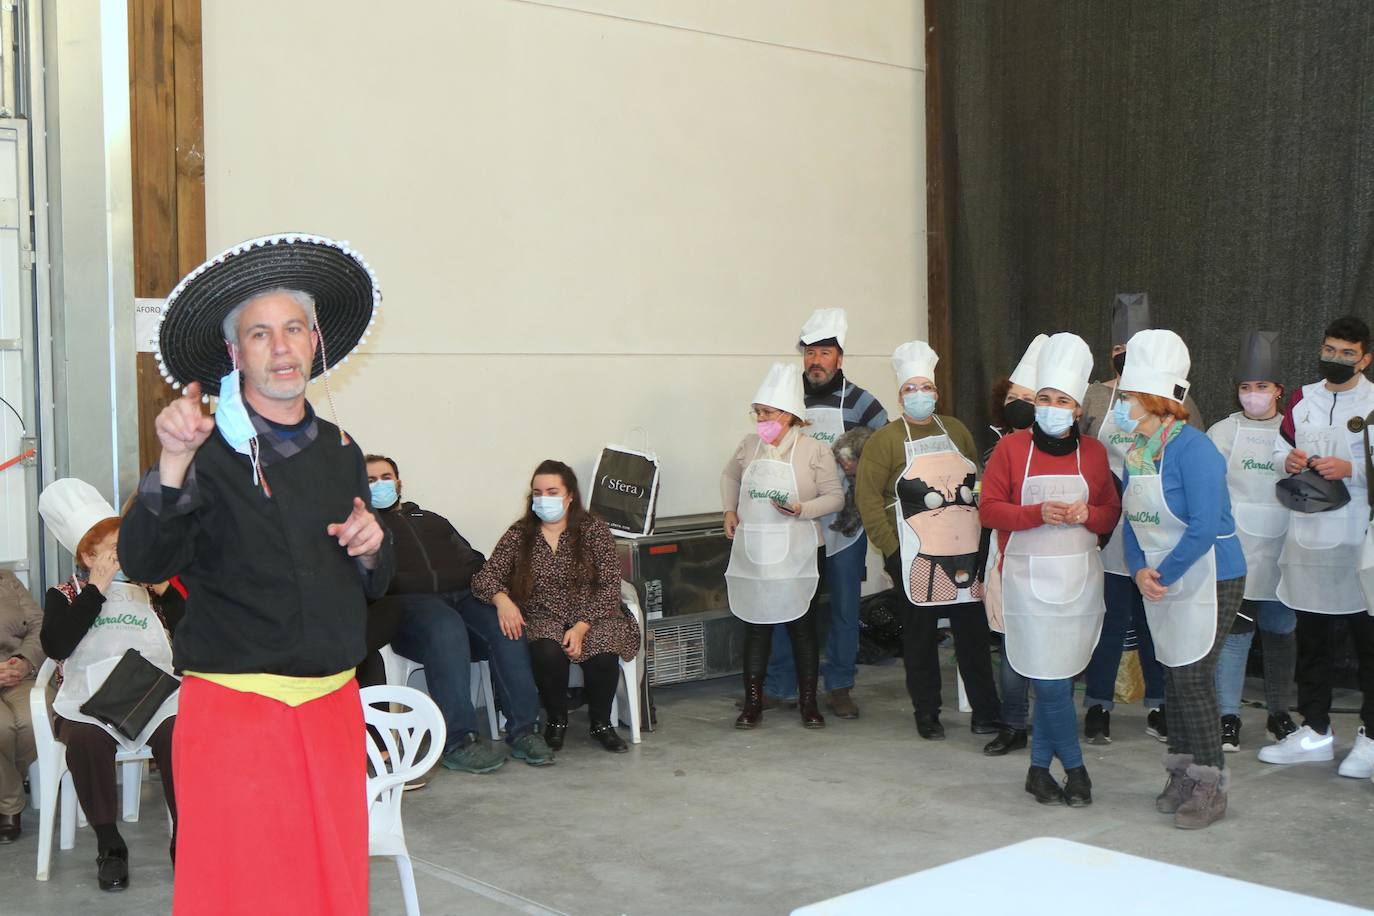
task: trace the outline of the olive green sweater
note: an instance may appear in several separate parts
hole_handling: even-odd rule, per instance
[[[887,558],[899,550],[898,534],[891,506],[895,499],[895,483],[906,467],[905,445],[908,435],[913,441],[942,433],[934,420],[919,424],[901,417],[873,434],[865,444],[855,478],[855,500],[870,542]],[[967,428],[954,417],[938,415],[955,447],[977,467],[978,461],[974,440]]]

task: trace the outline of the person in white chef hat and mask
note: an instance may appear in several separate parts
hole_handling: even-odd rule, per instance
[[[843,308],[816,309],[800,330],[797,347],[802,356],[806,419],[805,433],[831,448],[842,434],[861,425],[877,431],[888,423],[886,411],[872,394],[850,381],[843,372],[844,352],[848,330],[847,314]],[[862,529],[847,534],[841,530],[836,513],[818,519],[826,553],[821,565],[821,586],[829,595],[830,621],[821,671],[828,709],[839,718],[851,719],[859,717],[859,707],[850,694],[856,679],[859,635],[858,615],[868,542]],[[765,709],[796,696],[797,690],[790,641],[782,628],[775,628],[765,687]],[[854,481],[840,470],[842,486],[852,488]]]
[[[731,611],[745,623],[744,672],[745,702],[735,724],[739,728],[754,728],[762,720],[763,690],[774,625],[786,623],[795,660],[801,722],[810,729],[825,726],[817,705],[818,641],[811,603],[819,582],[818,549],[823,548],[816,520],[842,508],[844,499],[834,457],[826,444],[805,434],[806,414],[800,368],[795,364],[773,363],[751,403],[756,430],[745,436],[723,470],[720,484],[726,536],[734,540],[725,577]]]
[[[886,569],[906,606],[903,610],[903,659],[918,735],[925,740],[942,740],[947,736],[939,717],[942,704],[937,625],[941,616],[949,619],[954,638],[956,662],[972,709],[970,728],[975,735],[998,733],[1000,708],[992,673],[982,577],[981,532],[976,498],[977,454],[969,429],[955,417],[935,414],[939,393],[934,377],[939,357],[925,341],[911,341],[896,348],[892,358],[903,415],[871,436],[862,455],[856,476],[856,501],[870,540],[884,555]]]
[[[1296,613],[1278,600],[1279,560],[1288,526],[1290,511],[1275,498],[1275,483],[1283,477],[1282,465],[1270,454],[1282,420],[1283,385],[1279,384],[1280,356],[1278,331],[1249,331],[1242,337],[1236,374],[1237,396],[1241,409],[1208,428],[1208,436],[1227,459],[1227,481],[1237,533],[1247,564],[1245,597],[1217,663],[1217,685],[1224,752],[1239,751],[1241,726],[1240,709],[1246,666],[1257,626],[1261,632],[1268,730],[1278,742],[1298,730],[1289,713],[1296,655]]]
[[[1120,510],[1119,495],[1103,443],[1080,434],[1081,401],[1089,382],[1093,360],[1088,345],[1074,334],[1062,333],[1051,336],[1038,353],[1035,423],[1031,430],[1008,435],[993,453],[985,473],[980,508],[983,522],[996,531],[1000,552],[1006,663],[1035,684],[1035,727],[1025,788],[1042,804],[1090,805],[1092,785],[1078,741],[1072,679],[1086,667],[1101,631],[1105,611],[1099,538],[1113,532]],[[1057,756],[1068,778],[1062,787],[1048,769]]]
[[[62,662],[62,681],[53,704],[56,737],[66,746],[66,759],[80,805],[96,834],[98,887],[104,891],[118,891],[129,887],[129,850],[118,829],[119,795],[115,781],[115,753],[148,746],[158,766],[168,808],[176,825],[178,814],[173,779],[172,738],[179,697],[175,693],[163,702],[140,735],[131,739],[80,709],[96,693],[127,650],[136,650],[144,659],[171,675],[174,671],[169,632],[180,622],[185,607],[177,590],[164,586],[154,605],[154,590],[129,581],[122,571],[116,552],[121,518],[95,488],[77,478],[55,480],[39,496],[38,510],[48,529],[74,559],[77,573],[67,582],[46,592],[41,642],[49,657]],[[175,862],[175,826],[170,854]]]
[[[1168,727],[1167,785],[1156,801],[1157,811],[1173,815],[1176,828],[1203,829],[1226,815],[1229,778],[1222,751],[1215,674],[1217,659],[1244,596],[1246,565],[1231,512],[1225,459],[1205,434],[1187,424],[1188,410],[1184,405],[1191,362],[1186,344],[1168,330],[1143,330],[1130,339],[1113,414],[1114,425],[1136,438],[1124,461],[1122,508],[1126,519],[1124,548],[1128,566],[1142,595],[1158,661],[1165,667]]]

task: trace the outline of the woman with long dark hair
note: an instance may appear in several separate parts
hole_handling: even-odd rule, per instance
[[[637,657],[641,637],[636,623],[620,607],[620,568],[609,526],[584,509],[575,472],[563,462],[550,459],[540,463],[531,478],[529,499],[523,516],[506,531],[471,584],[474,596],[496,607],[504,629],[508,623],[520,623],[529,644],[534,675],[547,717],[544,738],[553,751],[561,750],[568,725],[567,687],[571,663],[582,667],[590,724],[590,736],[608,751],[620,753],[629,749],[611,723],[611,708],[619,678],[619,661]]]

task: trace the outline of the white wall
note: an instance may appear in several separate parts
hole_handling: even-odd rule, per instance
[[[852,320],[846,369],[888,403],[896,399],[886,357],[897,343],[925,333],[923,27],[918,4],[907,0],[591,0],[539,3],[509,0],[377,4],[360,0],[209,0],[203,5],[208,239],[212,251],[265,232],[299,229],[350,240],[377,269],[386,299],[376,336],[332,380],[341,420],[367,450],[389,452],[400,464],[407,496],[447,515],[483,550],[520,512],[529,473],[541,458],[558,456],[586,477],[602,444],[644,426],[664,465],[660,514],[718,510],[719,469],[749,425],[747,404],[772,359],[795,359],[796,332],[813,307],[845,305]],[[316,384],[310,398],[323,409],[325,392]]]

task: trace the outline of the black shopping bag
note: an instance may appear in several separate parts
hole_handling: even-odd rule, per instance
[[[657,455],[617,445],[607,445],[602,451],[593,473],[589,508],[591,512],[604,519],[615,534],[627,537],[641,537],[652,533],[659,475]]]

